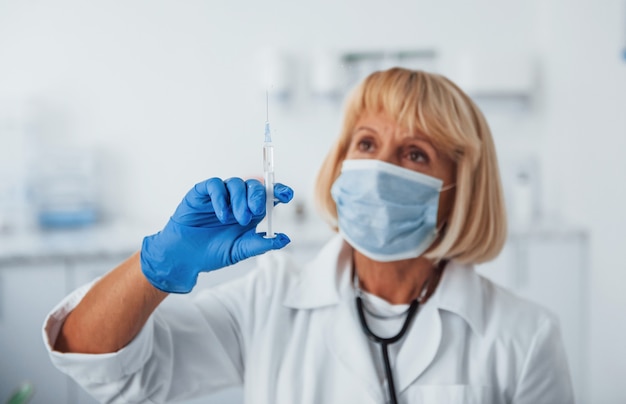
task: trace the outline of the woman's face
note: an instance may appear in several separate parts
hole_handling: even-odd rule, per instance
[[[383,114],[364,114],[356,123],[348,149],[346,159],[376,159],[393,164],[437,178],[443,181],[443,187],[455,183],[456,169],[454,162],[443,153],[435,148],[425,135],[418,132],[411,133],[406,129],[401,127],[393,120]],[[454,200],[455,188],[441,192],[439,200],[438,217],[438,225],[442,224],[450,214]]]

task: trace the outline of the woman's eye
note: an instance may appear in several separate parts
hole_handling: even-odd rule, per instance
[[[367,152],[371,151],[374,147],[373,142],[367,139],[361,139],[357,144],[358,150],[362,152]]]
[[[417,163],[427,163],[429,162],[429,158],[427,154],[426,153],[422,151],[417,149],[409,150],[408,157],[412,162]]]

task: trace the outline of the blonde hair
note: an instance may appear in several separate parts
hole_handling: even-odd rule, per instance
[[[346,156],[356,122],[362,115],[370,113],[383,113],[411,131],[418,131],[427,136],[434,146],[453,160],[456,166],[456,192],[453,206],[441,240],[424,256],[435,261],[450,259],[465,263],[481,263],[495,258],[503,248],[507,232],[506,215],[496,154],[491,132],[482,113],[474,103],[459,87],[443,76],[422,71],[414,71],[401,68],[393,68],[388,70],[375,72],[368,76],[347,99],[343,125],[339,136],[326,157],[318,174],[315,191],[317,205],[326,220],[336,231],[337,215],[336,206],[330,192],[332,185],[340,173],[342,163]]]

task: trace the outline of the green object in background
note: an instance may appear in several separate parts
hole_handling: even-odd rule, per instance
[[[27,382],[18,388],[8,400],[5,404],[25,404],[29,402],[34,393],[34,386],[30,383]]]

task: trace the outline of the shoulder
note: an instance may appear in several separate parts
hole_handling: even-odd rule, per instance
[[[297,280],[301,271],[301,267],[289,253],[284,251],[271,251],[253,259],[256,261],[253,267],[246,275],[224,283],[206,291],[221,300],[235,300],[242,304],[267,304],[273,302],[280,302],[288,291]],[[228,270],[227,267],[221,270]]]
[[[496,335],[502,338],[511,339],[526,339],[531,340],[539,329],[549,327],[558,327],[558,318],[544,306],[522,297],[511,291],[477,274],[481,284],[484,318],[484,331],[486,335]]]
[[[567,386],[568,373],[566,356],[564,352],[558,317],[545,307],[539,304],[522,297],[507,289],[494,283],[486,278],[479,277],[482,289],[484,320],[483,324],[482,343],[483,348],[490,352],[495,361],[505,363],[517,375],[515,384],[519,385],[522,380],[529,380],[528,374],[536,372],[544,374],[544,379],[548,378],[548,374],[558,373],[559,383],[555,383],[554,388]],[[538,381],[532,384],[538,386],[542,383]]]
[[[548,402],[574,403],[573,391],[568,362],[557,316],[543,306],[516,295],[510,291],[482,277],[485,315],[485,339],[495,360],[507,365],[508,369],[514,372],[514,379],[508,383],[514,402],[533,403]]]
[[[278,250],[280,251],[271,251],[257,258],[257,266],[250,275],[249,281],[252,291],[261,298],[267,298],[280,299],[281,302],[288,292],[298,281],[302,272],[302,264],[288,251]]]
[[[558,327],[558,322],[556,316],[543,306],[524,298],[478,274],[472,265],[467,265],[451,262],[444,272],[437,298],[439,307],[463,318],[477,334],[488,339],[497,339],[501,341],[516,341],[522,344],[529,344],[538,328],[548,326]]]
[[[471,354],[481,359],[475,361],[479,378],[488,378],[488,384],[497,385],[510,401],[518,402],[571,402],[571,386],[567,362],[557,317],[546,308],[514,293],[477,274],[472,266],[455,264],[446,268],[438,297],[438,308],[446,312],[442,317],[449,327],[443,328],[452,332],[445,337],[454,342],[457,349],[470,348]],[[468,325],[468,333],[453,333],[460,330],[461,321]]]

